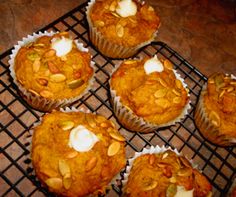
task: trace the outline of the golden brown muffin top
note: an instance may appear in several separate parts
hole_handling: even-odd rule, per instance
[[[164,68],[163,72],[153,72],[150,74],[146,74],[144,67],[145,62],[151,58],[145,58],[142,60],[128,60],[123,62],[119,67],[113,74],[111,78],[111,89],[116,91],[116,95],[120,97],[121,103],[129,109],[130,109],[138,116],[143,118],[148,122],[156,124],[161,124],[166,123],[175,119],[182,113],[183,109],[188,102],[188,94],[182,83],[176,76],[173,71],[173,65],[167,60],[161,60]]]
[[[85,52],[78,49],[74,41],[70,52],[63,56],[58,57],[55,50],[53,49],[51,44],[52,40],[65,38],[69,38],[69,34],[67,32],[63,32],[50,36],[43,36],[37,39],[33,42],[21,47],[18,52],[15,58],[15,63],[14,67],[17,81],[26,89],[34,94],[39,95],[45,98],[50,99],[59,99],[70,98],[78,96],[85,90],[88,85],[89,81],[93,74],[93,68],[90,66],[91,62],[91,56],[89,52]]]
[[[217,73],[212,75],[208,78],[207,86],[207,90],[204,93],[204,104],[207,114],[209,114],[209,119],[211,119],[213,124],[221,129],[219,129],[219,130],[222,134],[236,138],[236,79],[234,79],[229,75],[228,75],[221,73]]]
[[[205,197],[211,193],[212,187],[208,180],[196,169],[192,168],[192,166],[188,160],[184,157],[178,155],[172,151],[168,150],[163,153],[157,154],[147,154],[140,156],[134,160],[130,173],[128,177],[128,181],[124,188],[124,196],[134,197],[139,196],[151,197],[156,196],[165,196],[174,197],[180,190],[189,192],[193,191],[193,197]]]
[[[117,8],[119,8],[118,4],[121,0],[96,0],[89,13],[89,15],[94,27],[97,27],[98,31],[107,39],[111,42],[120,45],[131,47],[141,44],[153,38],[155,33],[160,25],[160,20],[155,11],[151,6],[146,3],[142,4],[136,1],[132,1],[137,5],[137,10],[136,14],[131,16],[125,17],[121,17],[116,11]]]
[[[63,196],[84,196],[95,193],[104,193],[106,187],[112,179],[126,164],[124,143],[125,139],[121,136],[115,128],[114,124],[103,116],[91,114],[87,114],[80,112],[71,112],[67,113],[56,111],[53,112],[44,116],[40,125],[36,126],[34,129],[32,144],[32,160],[35,171],[38,178],[49,187],[49,190]],[[90,150],[83,152],[78,151],[69,145],[71,133],[79,126],[83,126],[95,135],[99,139]],[[88,140],[84,140],[85,141],[80,144],[83,148]]]

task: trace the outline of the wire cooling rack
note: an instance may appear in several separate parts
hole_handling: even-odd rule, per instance
[[[199,93],[203,84],[206,82],[207,78],[177,53],[164,43],[159,42],[155,42],[142,49],[135,57],[139,57],[152,56],[156,53],[160,57],[169,59],[174,65],[177,71],[185,80],[190,90],[191,106],[189,113],[183,121],[165,129],[161,129],[149,134],[134,133],[126,130],[116,120],[109,101],[109,93],[108,81],[112,70],[121,60],[112,60],[104,56],[89,42],[88,35],[88,29],[85,14],[86,3],[79,6],[58,19],[41,30],[42,31],[68,31],[73,38],[78,40],[83,43],[92,53],[96,68],[96,77],[95,87],[89,93],[89,94],[73,105],[77,108],[82,107],[88,109],[92,112],[96,112],[105,116],[115,122],[119,131],[126,137],[126,146],[127,158],[132,157],[135,151],[140,151],[145,147],[149,147],[152,145],[166,145],[175,148],[194,161],[213,185],[214,191],[213,196],[225,196],[231,185],[236,175],[235,169],[236,163],[236,149],[232,147],[226,148],[217,147],[206,141],[199,133],[194,124],[193,115]],[[12,50],[9,50],[0,55],[0,108],[0,173],[0,196],[52,196],[40,183],[32,173],[33,169],[28,167],[30,162],[29,155],[29,148],[30,142],[25,141],[30,127],[38,120],[42,113],[34,110],[25,103],[21,98],[9,77],[9,67],[8,60]],[[114,186],[112,190],[107,194],[110,196],[118,196],[121,192],[120,187]]]

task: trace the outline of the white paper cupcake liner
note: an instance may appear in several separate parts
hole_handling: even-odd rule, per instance
[[[122,125],[129,130],[138,132],[147,133],[152,132],[160,128],[170,126],[175,124],[185,118],[185,117],[188,113],[188,111],[191,107],[190,102],[190,98],[188,102],[184,107],[180,115],[173,120],[163,124],[154,124],[146,121],[141,117],[140,117],[133,113],[133,111],[132,111],[122,104],[121,99],[120,101],[120,96],[117,95],[115,90],[111,89],[111,85],[110,84],[111,103],[113,107],[113,110],[117,118]],[[179,74],[174,70],[174,71],[176,78],[180,80],[185,88],[187,88],[186,84]],[[108,82],[111,83],[111,80]],[[117,70],[119,67],[118,65]],[[190,97],[189,93],[188,96]]]
[[[154,41],[158,31],[156,31],[150,39],[136,46],[130,47],[120,45],[113,43],[101,34],[96,27],[94,27],[89,14],[92,7],[95,2],[95,0],[91,0],[86,8],[87,22],[88,20],[89,30],[89,34],[91,42],[96,46],[101,53],[108,57],[113,58],[126,58],[130,57],[134,55],[138,52],[138,50]]]
[[[130,173],[134,162],[137,158],[143,155],[150,154],[160,154],[166,152],[168,150],[169,150],[175,153],[179,156],[183,156],[183,154],[179,153],[177,149],[172,149],[171,147],[167,147],[163,146],[161,147],[157,145],[156,147],[152,146],[149,148],[145,148],[140,152],[135,152],[134,156],[132,158],[128,159],[128,163],[125,169],[125,172],[123,176],[123,179],[121,180],[122,184],[122,192],[124,192],[124,186],[127,184],[129,176]],[[201,172],[198,168],[198,165],[194,164],[192,160],[189,160],[189,159],[185,157],[191,164],[194,169],[196,169]]]
[[[203,137],[215,144],[222,146],[231,146],[236,145],[236,138],[232,138],[228,139],[226,135],[224,137],[223,135],[220,131],[220,127],[218,127],[212,123],[211,119],[209,117],[205,107],[204,100],[204,95],[207,94],[207,82],[202,88],[198,102],[195,110],[194,117],[195,123]],[[235,79],[236,77],[233,75],[231,75],[231,78]]]
[[[37,177],[36,173],[33,166],[31,157],[32,149],[32,140],[34,129],[42,123],[42,117],[40,117],[39,121],[35,122],[32,127],[31,127],[29,131],[29,135],[25,138],[25,142],[28,144],[27,149],[29,152],[29,154],[27,155],[25,160],[31,162],[27,162],[27,168],[33,170],[30,170],[29,175]],[[91,112],[91,111],[82,107],[79,108],[79,109],[72,106],[73,107],[69,107],[61,108],[59,110],[64,113],[79,112],[87,113],[91,113],[96,114],[95,112]],[[107,184],[106,190],[111,190],[112,186],[113,185],[117,185],[117,180],[121,180],[121,177],[120,172],[115,175],[114,176],[108,185]],[[92,194],[90,194],[85,197],[94,197],[98,195]],[[123,171],[124,169],[120,170]]]
[[[50,32],[44,31],[46,32],[33,33],[33,35],[27,35],[29,36],[23,38],[22,41],[18,41],[17,45],[15,45],[11,55],[10,56],[9,65],[10,63],[9,71],[10,69],[10,75],[13,79],[13,81],[19,89],[19,90],[23,97],[29,105],[38,110],[46,112],[56,108],[59,108],[67,106],[71,104],[76,101],[77,101],[88,93],[89,89],[91,89],[93,84],[94,84],[95,79],[94,78],[95,72],[94,62],[92,62],[92,60],[90,65],[93,69],[93,75],[89,81],[87,88],[79,95],[75,97],[62,99],[48,99],[33,93],[28,90],[17,81],[15,72],[14,67],[15,62],[15,58],[17,54],[21,47],[33,42],[38,38],[45,35],[50,36],[54,35],[56,33],[54,32]],[[78,40],[74,40],[79,50],[84,52],[88,52],[87,48],[83,47],[83,44],[78,42]]]

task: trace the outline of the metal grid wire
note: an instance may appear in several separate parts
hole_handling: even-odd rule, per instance
[[[93,112],[101,114],[114,121],[121,134],[126,138],[126,150],[128,158],[132,156],[135,151],[140,151],[145,147],[149,147],[152,145],[167,145],[175,148],[194,161],[199,167],[212,184],[214,189],[214,196],[225,196],[231,185],[236,175],[235,169],[236,163],[236,149],[232,147],[226,148],[217,147],[206,141],[199,133],[194,124],[193,115],[199,93],[203,84],[206,82],[207,78],[167,45],[160,42],[155,42],[142,49],[135,57],[139,57],[152,56],[156,53],[160,57],[169,59],[174,64],[177,71],[185,80],[190,90],[191,108],[186,118],[180,123],[178,123],[173,126],[158,130],[149,134],[141,134],[128,131],[117,122],[109,102],[109,90],[108,81],[112,70],[121,60],[112,60],[102,55],[89,41],[88,34],[88,29],[85,14],[85,9],[86,3],[84,3],[47,26],[40,31],[68,31],[73,38],[78,40],[83,43],[92,53],[96,68],[96,77],[95,87],[89,93],[89,94],[73,105],[77,108],[84,107]],[[34,110],[25,103],[21,98],[9,77],[8,61],[11,49],[0,55],[0,128],[1,126],[0,135],[0,196],[51,196],[47,190],[43,188],[38,180],[32,173],[33,169],[27,166],[30,162],[29,155],[29,148],[30,142],[25,141],[30,127],[38,120],[42,113]],[[109,192],[109,196],[118,196],[121,192],[119,187],[113,187],[113,191]]]

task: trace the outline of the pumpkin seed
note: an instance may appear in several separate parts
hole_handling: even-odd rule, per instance
[[[83,85],[85,83],[84,80],[80,79],[75,80],[71,81],[67,84],[70,89],[74,89],[79,87]]]
[[[63,130],[65,130],[63,131],[69,130],[73,128],[75,124],[73,121],[67,120],[68,121],[64,121],[60,122],[58,126]]]
[[[39,70],[41,65],[40,58],[36,58],[33,63],[33,64],[32,68],[34,73],[37,73]]]
[[[144,191],[148,191],[152,190],[157,187],[158,183],[157,181],[156,181],[151,178],[146,178],[143,183],[142,190]]]
[[[49,98],[53,97],[53,93],[48,90],[42,90],[40,93],[40,94],[42,97]]]
[[[93,157],[86,163],[85,170],[86,172],[90,171],[96,166],[97,162],[97,157],[93,156],[95,157]]]
[[[165,88],[161,89],[160,89],[155,92],[154,95],[155,98],[160,98],[164,97],[167,93],[167,89],[163,89]]]
[[[66,161],[64,160],[59,160],[58,164],[59,168],[60,175],[61,174],[64,178],[65,175],[69,176],[70,174],[70,168]]]
[[[54,74],[50,76],[50,80],[51,82],[58,83],[62,82],[66,80],[66,76],[64,74],[58,73],[59,74]]]
[[[63,184],[62,183],[62,179],[60,178],[50,178],[46,180],[45,183],[50,187],[57,190],[62,188]]]
[[[168,70],[172,70],[173,68],[173,67],[172,63],[168,60],[164,60],[164,67],[168,69]]]
[[[166,197],[174,197],[177,192],[177,186],[174,184],[170,184],[167,189],[166,192]]]
[[[124,28],[121,24],[117,24],[116,27],[116,32],[117,36],[121,38],[122,37],[124,36]]]
[[[34,61],[39,58],[40,58],[39,54],[35,52],[31,53],[28,53],[27,55],[27,59],[31,60],[29,61]]]
[[[47,86],[48,82],[48,80],[43,78],[39,78],[35,80],[39,83],[39,84],[43,86]]]
[[[110,156],[114,156],[115,155],[119,152],[120,148],[120,143],[118,142],[114,142],[111,144],[110,145],[108,148],[108,150],[107,155]]]
[[[114,139],[118,141],[124,142],[125,140],[125,138],[119,134],[112,132],[108,134]]]
[[[67,190],[71,187],[72,181],[71,177],[65,177],[67,176],[63,177],[63,185],[66,190]]]

